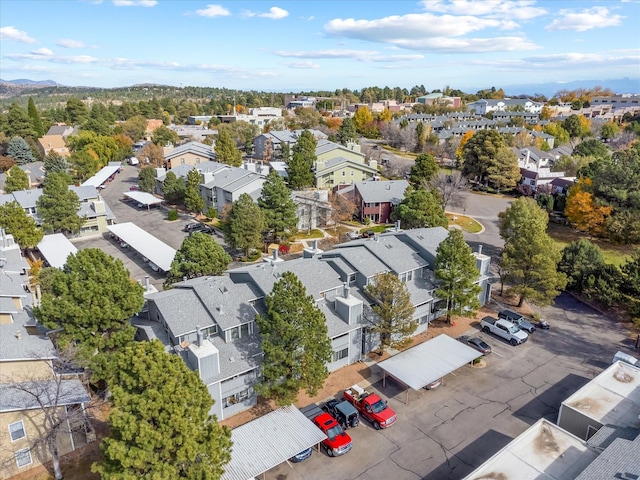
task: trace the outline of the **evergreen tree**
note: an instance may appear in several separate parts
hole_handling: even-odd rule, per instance
[[[225,129],[219,129],[219,131],[215,147],[216,161],[236,167],[242,166],[242,155],[240,151],[237,147],[234,140],[233,140],[229,131]]]
[[[69,256],[63,269],[51,269],[46,282],[42,282],[42,301],[40,306],[34,308],[35,317],[50,329],[62,328],[58,339],[62,345],[78,342],[83,350],[91,355],[96,351],[100,352],[113,351],[133,341],[135,330],[129,322],[130,317],[141,310],[144,302],[142,286],[131,280],[130,274],[121,261],[97,249],[87,248]]]
[[[81,183],[95,175],[101,168],[101,165],[99,161],[96,157],[95,153],[87,150],[73,151],[69,158],[69,164],[73,174],[73,178],[80,183]]]
[[[567,288],[576,292],[582,293],[590,289],[594,284],[595,277],[604,265],[605,260],[601,250],[597,245],[585,239],[581,239],[568,244],[562,251],[562,258],[558,265],[558,270],[567,276]]]
[[[462,149],[463,169],[463,174],[473,180],[503,189],[512,188],[520,178],[518,169],[517,175],[513,172],[517,167],[517,157],[508,147],[502,135],[495,130],[480,130],[469,138]]]
[[[165,285],[170,285],[177,282],[182,281],[184,277],[191,278],[203,276],[213,276],[220,275],[226,270],[232,259],[225,251],[222,246],[218,244],[212,236],[206,233],[196,232],[185,238],[174,259]]]
[[[343,121],[338,130],[338,136],[339,142],[343,145],[347,145],[348,142],[357,142],[358,136],[356,126],[353,119],[349,117],[345,117]]]
[[[204,210],[204,199],[203,199],[200,191],[201,177],[197,169],[194,168],[188,172],[185,190],[184,199],[186,208],[191,212],[199,214]]]
[[[505,242],[501,258],[501,265],[507,273],[506,279],[511,285],[511,291],[520,296],[519,307],[527,299],[541,305],[549,304],[565,288],[567,280],[565,274],[557,271],[557,266],[561,259],[562,255],[558,247],[546,232],[548,221],[548,214],[538,206],[534,199],[526,197],[520,197],[506,211],[499,214],[501,220],[500,233]]]
[[[15,165],[8,170],[6,179],[4,189],[7,194],[15,191],[26,190],[30,187],[29,177],[21,168]]]
[[[277,156],[278,160],[287,163],[290,161],[291,157],[291,151],[288,143],[284,142],[280,144],[280,147],[277,152]]]
[[[448,220],[442,207],[438,192],[420,188],[415,190],[408,190],[405,197],[395,209],[391,215],[391,219],[395,221],[400,220],[402,227],[406,229],[428,227],[442,226],[446,228],[448,225]]]
[[[164,146],[170,143],[175,145],[179,143],[179,137],[176,132],[163,125],[162,125],[153,132],[152,137],[152,142],[159,146]]]
[[[261,196],[258,200],[258,204],[264,215],[266,225],[274,240],[286,237],[295,232],[297,223],[296,206],[291,197],[291,192],[280,175],[273,169],[268,175],[265,182],[262,187],[262,191]]]
[[[166,176],[163,182],[163,191],[164,197],[167,202],[171,204],[176,204],[181,203],[184,199],[185,183],[182,177],[178,178],[173,171],[169,171]]]
[[[41,118],[36,108],[32,97],[29,97],[27,114],[31,121],[31,124],[36,137],[42,137],[45,133]]]
[[[139,171],[138,178],[138,183],[140,190],[145,192],[152,193],[155,191],[156,185],[156,170],[151,167],[144,167]]]
[[[287,405],[295,402],[299,391],[304,389],[309,396],[314,396],[323,385],[328,373],[326,364],[331,361],[332,351],[324,314],[317,306],[313,297],[307,294],[305,287],[292,272],[284,272],[280,280],[274,284],[272,291],[266,298],[266,313],[255,318],[260,330],[264,357],[262,366],[263,379],[256,387],[256,391],[262,396],[275,400],[278,405]]]
[[[640,324],[640,248],[633,253],[631,259],[621,266],[622,276],[622,280],[620,283],[620,290],[623,295],[629,312],[634,319],[635,324]]]
[[[410,342],[410,337],[415,331],[418,325],[413,319],[415,308],[411,302],[411,297],[406,285],[393,272],[387,272],[376,276],[373,282],[365,286],[365,293],[374,300],[375,304],[372,308],[374,314],[372,332],[379,334],[380,341],[379,348],[381,355],[388,348],[401,348],[407,346]]]
[[[208,414],[214,402],[206,387],[196,373],[190,369],[179,356],[166,353],[162,344],[158,341],[132,343],[122,350],[114,354],[109,363],[107,382],[109,386],[113,408],[109,417],[109,435],[101,443],[102,459],[91,467],[103,480],[144,479],[156,479],[219,480],[222,476],[225,466],[231,459],[231,430],[218,424],[216,417]]]
[[[425,188],[431,181],[438,172],[439,168],[434,157],[430,154],[421,154],[416,157],[415,162],[410,171],[410,184],[416,189],[421,188]]]
[[[34,136],[34,130],[30,118],[23,108],[16,103],[12,103],[7,112],[6,121],[5,132],[8,137],[24,137]]]
[[[463,316],[473,316],[480,305],[478,297],[481,292],[481,288],[477,283],[480,273],[476,265],[476,260],[470,248],[465,241],[462,233],[458,228],[450,231],[448,237],[438,245],[435,263],[435,277],[439,282],[436,295],[447,302],[447,312],[446,319],[450,323],[452,314]]]
[[[287,172],[287,182],[289,187],[293,190],[300,190],[314,185],[313,165],[317,158],[315,152],[317,141],[310,131],[304,130],[294,145],[292,156],[288,163]]]
[[[15,160],[18,165],[23,165],[29,163],[35,162],[36,160],[31,149],[26,141],[21,137],[13,137],[9,142],[7,149],[7,154]]]
[[[68,164],[65,158],[60,155],[52,150],[45,156],[44,160],[44,164],[45,176],[47,176],[51,173],[58,172],[62,172],[67,173],[68,169]]]
[[[87,120],[89,116],[89,112],[85,104],[79,99],[75,97],[72,97],[67,100],[66,107],[66,115],[68,120],[71,125],[78,125],[83,123]]]
[[[68,188],[69,175],[63,172],[58,172],[48,175],[43,190],[42,194],[36,203],[38,214],[42,220],[42,226],[45,231],[70,233],[79,231],[85,221],[84,217],[79,217],[77,213],[80,207],[80,202],[76,193]]]
[[[262,244],[263,233],[266,228],[263,212],[260,208],[246,192],[240,196],[232,205],[225,220],[224,225],[225,240],[231,247],[243,250],[246,256],[249,256],[250,250],[259,248]]]
[[[43,234],[42,230],[38,227],[34,219],[28,215],[24,209],[16,202],[14,201],[0,205],[0,227],[5,229],[6,233],[11,234],[16,242],[22,249],[33,248],[42,240]]]

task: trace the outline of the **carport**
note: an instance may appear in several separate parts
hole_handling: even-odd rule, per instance
[[[66,263],[68,256],[77,254],[78,250],[61,232],[56,234],[45,235],[38,244],[37,247],[45,261],[52,267],[62,269]]]
[[[222,480],[248,480],[261,475],[277,465],[286,461],[293,456],[318,444],[328,437],[294,406],[290,405],[281,408],[232,430],[232,445],[231,461],[226,465]]]
[[[481,356],[478,351],[442,333],[433,339],[404,351],[378,364],[383,370],[383,388],[386,384],[386,375],[390,376],[406,386],[406,403],[408,404],[409,387],[415,390],[419,390]]]
[[[138,226],[131,222],[121,223],[107,226],[108,230],[154,264],[158,266],[162,271],[167,272],[170,270],[172,262],[176,254],[176,250],[171,247]]]
[[[92,186],[98,188],[106,182],[120,170],[121,166],[119,165],[115,166],[111,165],[103,168],[92,177],[85,181],[81,186]]]
[[[149,209],[150,206],[158,204],[161,204],[163,200],[151,194],[146,192],[136,191],[131,191],[127,192],[123,192],[125,196],[135,201]]]

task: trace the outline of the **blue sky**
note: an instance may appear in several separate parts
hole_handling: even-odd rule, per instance
[[[459,89],[627,77],[640,79],[640,0],[561,1],[557,0],[289,1],[66,0],[0,0],[0,74],[3,79],[29,78],[35,80],[51,79],[65,85],[113,87],[144,83],[222,87],[246,90],[285,91],[356,89],[374,85],[407,88],[422,84],[429,90],[448,86]]]

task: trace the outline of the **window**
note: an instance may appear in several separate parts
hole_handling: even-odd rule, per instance
[[[348,348],[345,348],[345,349],[335,352],[333,352],[333,360],[334,362],[348,357]]]
[[[346,176],[346,171],[344,170],[343,169],[342,174],[343,177]]]
[[[353,177],[355,174],[354,170],[351,170],[351,176]]]
[[[31,464],[32,462],[31,454],[29,449],[27,448],[16,451],[14,455],[18,467],[23,467]]]
[[[240,331],[239,327],[234,327],[236,328],[230,329],[230,337],[232,340],[237,339],[240,337]]]
[[[12,442],[16,441],[25,437],[26,437],[26,433],[24,427],[23,421],[21,419],[20,421],[13,423],[8,426]]]
[[[240,336],[242,337],[246,337],[249,335],[250,331],[250,323],[245,323],[240,326]]]

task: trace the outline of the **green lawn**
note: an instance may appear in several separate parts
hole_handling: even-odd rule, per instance
[[[469,233],[478,233],[482,230],[482,226],[477,221],[470,217],[458,214],[454,214],[446,213],[447,217],[449,221],[449,225],[458,225],[460,228]]]
[[[310,233],[305,232],[307,231],[302,232],[298,232],[295,236],[295,240],[301,240],[316,239],[323,238],[324,236],[321,230],[316,229],[312,229]]]
[[[570,227],[554,223],[550,223],[548,229],[548,233],[555,242],[562,248],[574,241],[581,239],[587,239],[599,246],[607,263],[614,264],[619,266],[625,263],[637,247],[633,245],[616,245],[604,239],[593,238]]]

